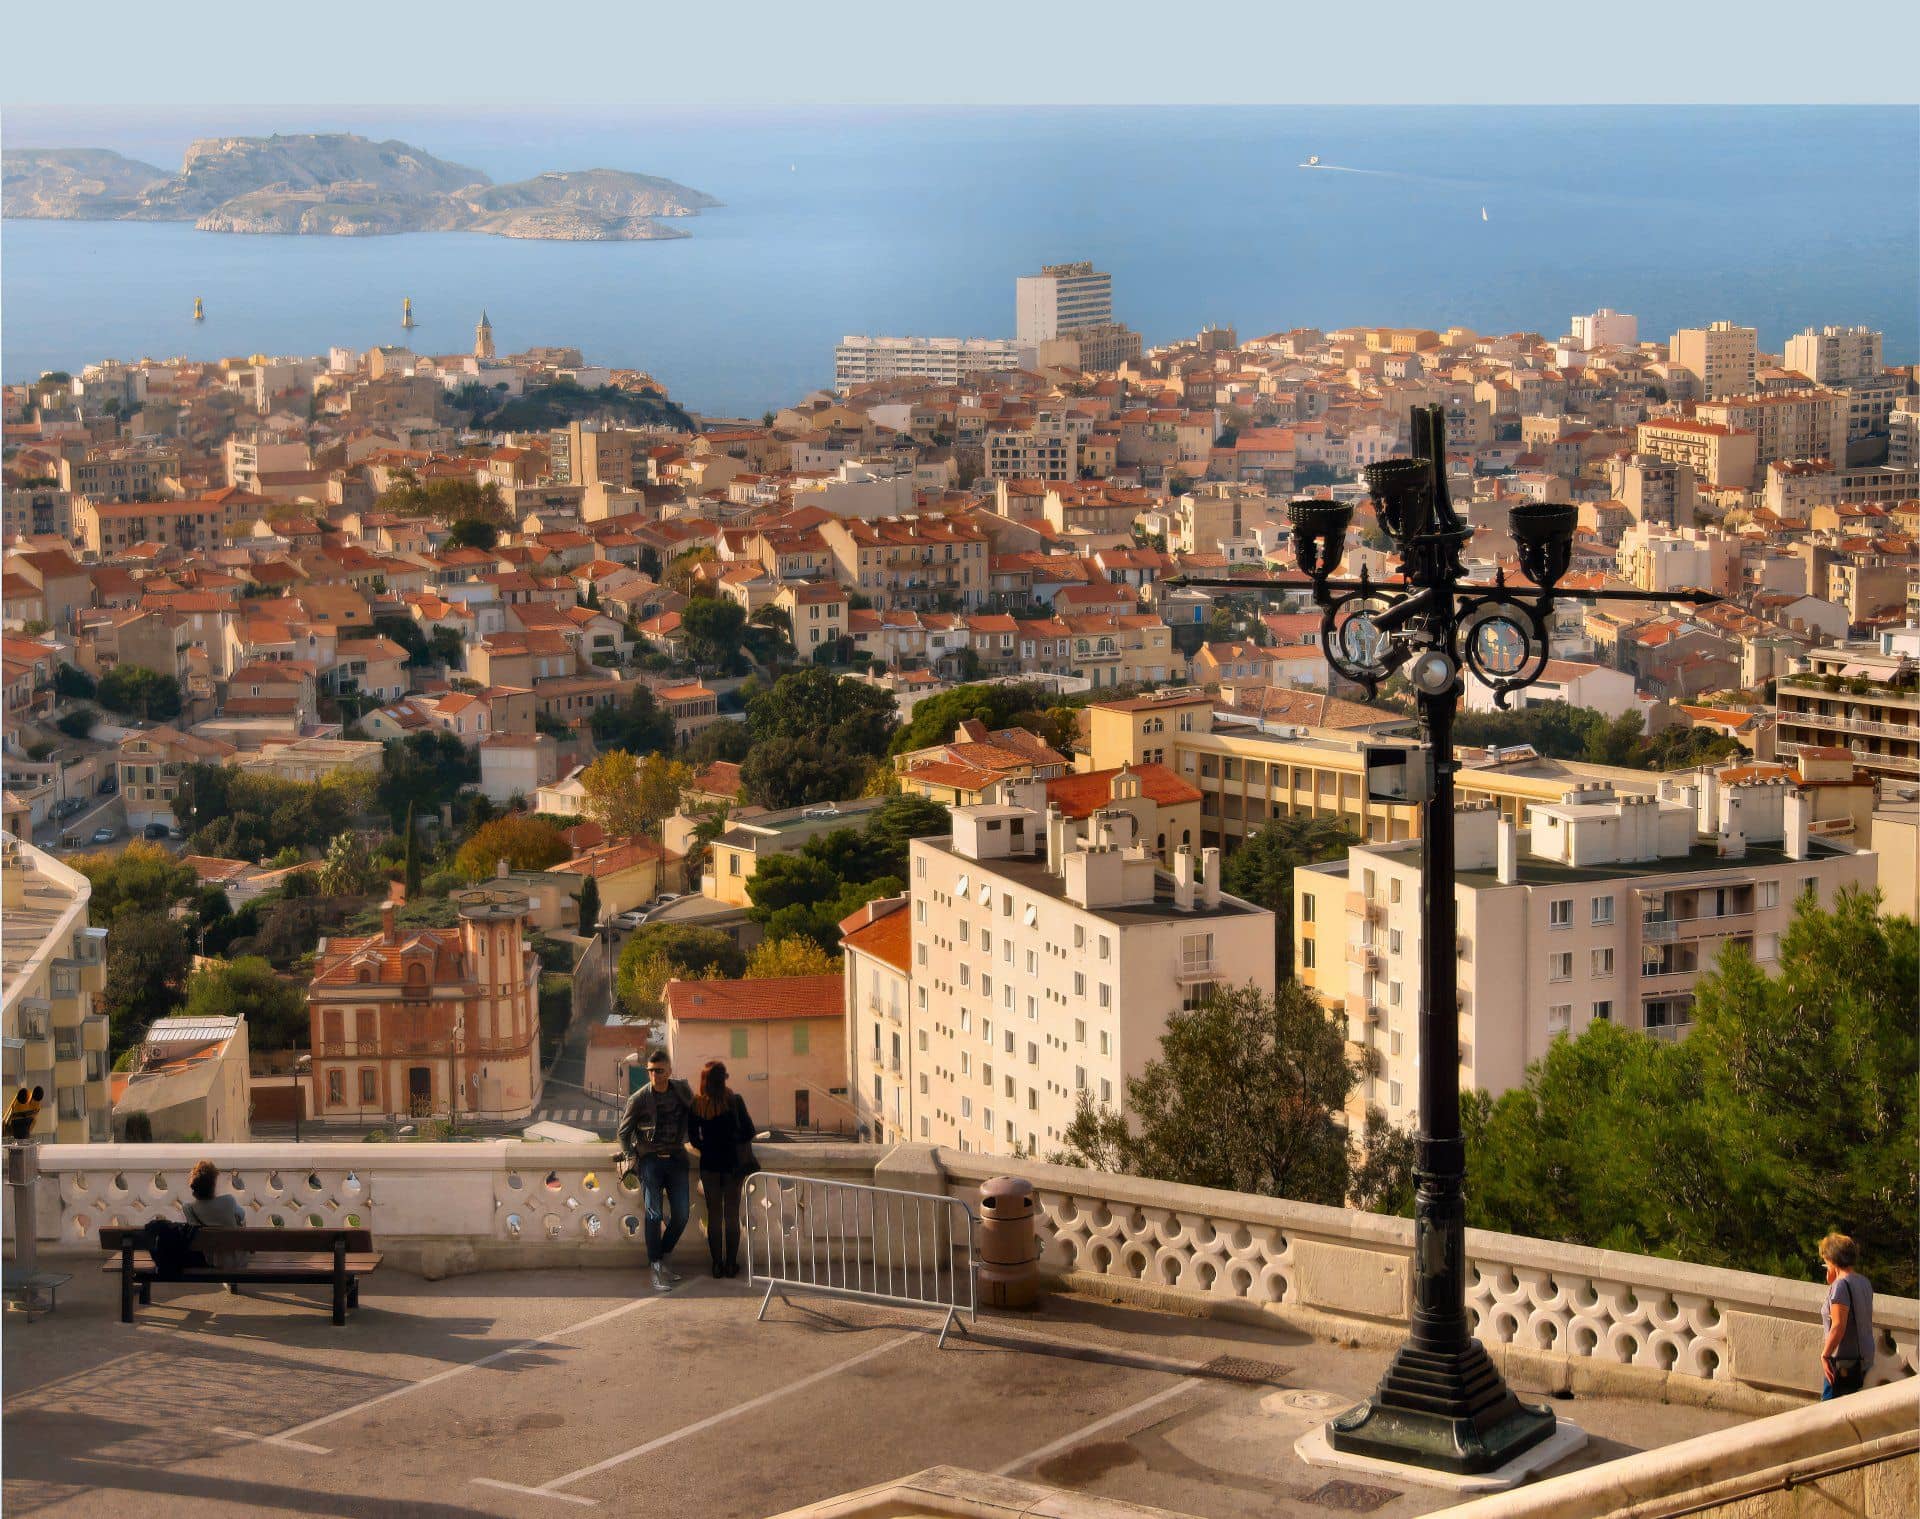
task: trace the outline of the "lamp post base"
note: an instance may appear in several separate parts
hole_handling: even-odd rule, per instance
[[[1329,1422],[1326,1428],[1328,1444],[1333,1451],[1460,1474],[1492,1472],[1554,1434],[1556,1418],[1546,1407],[1522,1403],[1505,1385],[1481,1343],[1470,1339],[1461,1351],[1445,1352],[1404,1345],[1394,1358],[1373,1398]]]

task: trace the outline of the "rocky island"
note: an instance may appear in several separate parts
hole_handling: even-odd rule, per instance
[[[669,179],[609,169],[547,172],[523,181],[496,185],[481,170],[443,160],[400,141],[375,141],[351,133],[208,138],[190,144],[178,174],[102,149],[9,149],[0,155],[0,211],[8,218],[137,221],[189,221],[205,232],[355,236],[427,231],[468,231],[507,237],[558,240],[642,240],[688,236],[662,219],[688,217],[721,202]]]

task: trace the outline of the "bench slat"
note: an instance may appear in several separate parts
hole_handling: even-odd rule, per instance
[[[223,1252],[308,1250],[331,1251],[336,1239],[343,1239],[348,1252],[365,1252],[374,1249],[373,1232],[363,1228],[204,1228],[198,1229],[191,1248]],[[118,1251],[128,1236],[134,1236],[137,1244],[144,1231],[111,1225],[98,1231],[101,1248]]]
[[[322,1272],[331,1277],[334,1262],[330,1254],[303,1254],[278,1256],[256,1255],[248,1263],[229,1270],[197,1265],[184,1268],[175,1278],[181,1280],[194,1279],[225,1280],[249,1271],[266,1273],[293,1270]],[[345,1269],[349,1275],[364,1275],[376,1269],[384,1257],[378,1253],[350,1254],[345,1257]],[[133,1260],[135,1275],[155,1275],[157,1268],[150,1255],[136,1251]],[[107,1275],[121,1271],[120,1259],[102,1262],[101,1271]]]

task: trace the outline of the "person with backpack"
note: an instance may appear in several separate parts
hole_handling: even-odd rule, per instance
[[[641,1179],[645,1209],[645,1239],[652,1281],[656,1290],[666,1291],[682,1279],[668,1265],[668,1258],[686,1226],[690,1215],[689,1165],[686,1147],[693,1113],[693,1095],[685,1080],[673,1080],[671,1061],[664,1050],[655,1049],[647,1059],[648,1082],[630,1097],[617,1132],[621,1149],[632,1159]]]
[[[1818,1248],[1828,1286],[1824,1312],[1825,1333],[1821,1353],[1823,1402],[1860,1391],[1874,1361],[1873,1292],[1870,1280],[1857,1269],[1858,1248],[1854,1239],[1834,1232],[1821,1239]]]
[[[700,1175],[713,1277],[730,1277],[738,1275],[742,1193],[745,1179],[759,1167],[751,1145],[755,1131],[742,1097],[729,1089],[727,1068],[720,1060],[710,1060],[702,1068],[693,1105],[691,1139],[700,1155]]]

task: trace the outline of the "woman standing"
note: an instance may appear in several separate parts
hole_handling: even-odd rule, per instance
[[[743,1099],[727,1087],[728,1068],[719,1060],[709,1060],[700,1071],[690,1127],[690,1139],[700,1153],[700,1176],[713,1276],[730,1277],[738,1274],[741,1199],[745,1178],[759,1167],[752,1149],[754,1129]]]
[[[1853,1238],[1835,1233],[1826,1235],[1817,1246],[1828,1286],[1824,1312],[1826,1332],[1821,1343],[1822,1401],[1860,1392],[1874,1361],[1873,1288],[1867,1277],[1857,1269],[1858,1249]]]

